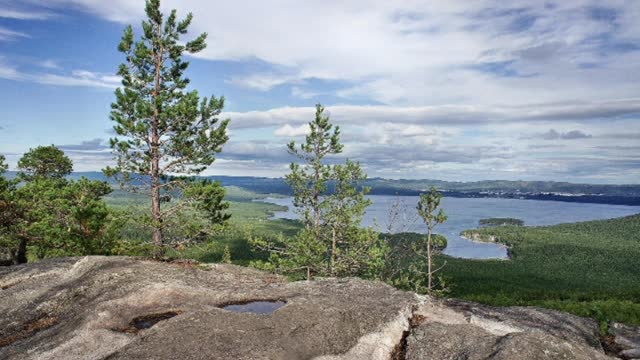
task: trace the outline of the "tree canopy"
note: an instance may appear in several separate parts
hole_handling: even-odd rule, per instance
[[[32,181],[38,178],[61,179],[68,175],[72,172],[73,165],[70,159],[65,155],[63,151],[53,145],[48,146],[39,146],[34,149],[30,149],[18,162],[19,175],[22,180],[27,181]]]

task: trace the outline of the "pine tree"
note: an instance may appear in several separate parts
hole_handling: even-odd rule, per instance
[[[127,27],[118,48],[126,56],[126,62],[120,65],[118,73],[122,78],[123,87],[116,90],[116,102],[112,104],[111,119],[117,124],[113,127],[119,137],[110,141],[117,163],[116,167],[104,169],[106,174],[117,178],[122,186],[135,191],[147,191],[151,198],[151,225],[158,256],[162,255],[167,242],[163,237],[164,222],[169,217],[203,199],[207,194],[223,192],[220,183],[208,182],[205,187],[186,177],[173,177],[172,174],[197,175],[213,163],[217,155],[228,140],[227,131],[229,120],[220,120],[219,116],[224,106],[224,97],[200,98],[197,91],[186,91],[190,80],[183,75],[190,64],[182,59],[183,53],[196,54],[206,47],[206,32],[192,40],[184,43],[179,39],[186,34],[192,20],[192,13],[179,22],[174,9],[166,19],[160,11],[160,0],[148,0],[145,7],[147,18],[142,24],[143,33],[139,41],[135,41],[132,26]],[[228,207],[221,197],[216,197],[219,201],[207,204],[211,219],[226,220],[227,216],[220,213]],[[161,204],[170,202],[172,196],[182,199],[164,210]],[[198,197],[188,199],[182,195],[188,192]],[[188,191],[194,184],[198,187],[198,191]]]
[[[21,180],[26,181],[31,181],[38,178],[61,179],[65,177],[71,173],[73,168],[72,161],[65,155],[63,151],[53,145],[48,146],[39,146],[34,149],[30,149],[18,162],[18,166],[21,170],[20,175]]]
[[[294,194],[294,206],[299,209],[304,220],[306,228],[317,235],[320,230],[322,213],[322,201],[321,196],[327,192],[327,185],[332,176],[331,167],[324,162],[326,156],[342,153],[343,145],[339,141],[340,129],[330,123],[329,116],[325,114],[325,109],[318,103],[316,107],[315,119],[309,123],[310,132],[306,137],[305,143],[300,144],[298,148],[293,140],[288,145],[289,152],[297,157],[304,164],[291,163],[290,167],[291,173],[286,176],[287,183],[292,187]]]
[[[0,155],[0,253],[9,260],[4,260],[0,265],[10,265],[15,263],[26,262],[26,243],[24,243],[25,248],[21,259],[17,259],[17,250],[14,245],[16,245],[14,240],[13,233],[15,226],[19,219],[14,198],[16,189],[17,181],[8,179],[4,175],[8,168],[3,155]]]
[[[435,273],[441,269],[433,270],[434,244],[434,236],[433,232],[436,225],[444,223],[448,218],[443,209],[439,209],[442,197],[442,194],[433,186],[428,193],[424,193],[420,195],[420,199],[417,206],[418,213],[427,226],[427,241],[424,247],[426,247],[427,273],[426,273],[428,278],[427,289],[427,293],[431,294],[434,288],[433,278]],[[424,250],[420,247],[415,250],[419,253],[423,253]],[[421,246],[422,244],[417,245]]]
[[[373,202],[365,197],[371,189],[361,185],[367,178],[359,163],[347,159],[345,164],[337,164],[332,167],[332,192],[325,196],[323,220],[326,224],[330,245],[329,254],[328,275],[333,276],[366,275],[375,277],[375,273],[384,265],[379,253],[381,244],[376,233],[370,230],[359,228],[366,210]]]
[[[385,251],[376,233],[369,229],[361,229],[360,224],[365,211],[371,202],[364,197],[369,190],[360,184],[367,178],[359,163],[347,160],[345,164],[330,165],[326,156],[342,153],[343,146],[339,139],[340,131],[338,127],[334,127],[322,106],[318,103],[314,120],[309,123],[310,132],[303,143],[298,146],[292,141],[288,146],[289,152],[297,157],[301,163],[292,163],[290,167],[291,171],[285,178],[294,191],[294,205],[302,217],[305,227],[295,237],[282,239],[281,247],[271,247],[271,261],[277,263],[280,268],[291,271],[305,270],[307,280],[314,275],[327,276],[366,276],[375,277],[375,273],[382,267]],[[271,245],[264,241],[258,245],[267,248]]]
[[[111,214],[102,198],[111,192],[111,188],[106,182],[94,181],[83,178],[77,181],[67,180],[64,176],[70,174],[73,168],[72,161],[60,150],[53,145],[31,149],[18,162],[18,179],[23,179],[21,187],[14,182],[0,177],[0,242],[11,254],[14,263],[27,263],[27,249],[33,250],[36,257],[102,254],[109,254],[110,246],[104,233]],[[6,168],[0,158],[0,173]]]

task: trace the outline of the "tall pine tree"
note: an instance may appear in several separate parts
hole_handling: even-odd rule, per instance
[[[288,146],[288,151],[300,160],[291,164],[291,173],[285,176],[294,193],[294,204],[306,227],[294,237],[280,239],[277,244],[258,239],[254,242],[259,248],[271,251],[271,261],[274,266],[284,271],[305,271],[308,280],[314,275],[327,276],[356,276],[377,277],[377,272],[382,268],[385,248],[374,231],[360,228],[361,220],[370,202],[365,196],[369,190],[361,184],[366,178],[359,163],[347,160],[345,164],[330,164],[327,157],[341,153],[343,148],[339,138],[340,130],[332,124],[323,107],[318,103],[314,120],[309,123],[310,132],[303,143],[298,145],[292,141]]]
[[[343,145],[339,143],[340,129],[332,125],[328,116],[321,105],[317,103],[316,108],[315,119],[309,123],[310,133],[306,136],[305,143],[298,145],[293,141],[288,144],[288,151],[301,161],[302,165],[294,162],[290,164],[291,173],[286,176],[286,180],[294,192],[294,206],[302,212],[306,228],[318,235],[321,226],[322,210],[322,195],[326,193],[328,183],[332,178],[332,169],[330,165],[326,164],[325,157],[342,153]]]
[[[116,90],[116,102],[112,104],[111,119],[117,124],[113,127],[119,137],[110,141],[117,163],[115,167],[105,169],[107,175],[115,176],[123,186],[138,191],[147,191],[151,198],[151,225],[158,256],[162,254],[167,243],[163,237],[164,222],[169,217],[201,200],[207,200],[208,219],[224,221],[228,216],[221,213],[228,205],[222,201],[224,191],[219,183],[215,182],[194,185],[193,178],[171,176],[172,174],[197,175],[214,162],[217,155],[228,140],[227,131],[229,120],[220,120],[219,116],[224,106],[224,97],[200,98],[197,91],[186,91],[190,80],[183,75],[190,64],[182,59],[183,53],[193,54],[202,51],[206,46],[206,32],[191,41],[181,43],[180,38],[186,34],[192,20],[192,13],[179,22],[175,9],[165,18],[161,12],[159,0],[148,0],[145,7],[147,18],[142,24],[143,33],[139,40],[135,42],[132,26],[127,27],[118,48],[126,56],[126,62],[120,65],[118,73],[122,78],[123,87]],[[180,198],[165,209],[162,204],[169,204],[172,197]]]

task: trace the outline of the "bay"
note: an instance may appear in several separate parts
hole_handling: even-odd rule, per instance
[[[633,206],[530,200],[491,198],[459,198],[445,197],[442,201],[442,207],[448,215],[448,221],[436,227],[436,232],[448,238],[448,246],[443,252],[449,256],[474,259],[508,259],[507,249],[500,244],[474,242],[460,237],[460,231],[477,228],[479,219],[499,217],[511,217],[523,220],[526,226],[544,226],[565,223],[614,218],[640,213],[640,206]],[[409,232],[426,233],[426,228],[417,215],[416,207],[419,197],[415,196],[397,196],[373,195],[369,197],[372,201],[363,221],[363,226],[373,226],[376,230],[384,232]],[[298,217],[292,205],[292,197],[286,198],[266,198],[261,201],[287,206],[289,210],[274,213],[274,218],[297,219]],[[395,220],[391,220],[390,212],[395,204],[400,204]]]

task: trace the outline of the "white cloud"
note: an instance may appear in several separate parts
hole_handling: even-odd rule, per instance
[[[286,123],[285,125],[275,130],[274,135],[281,137],[296,137],[305,135],[309,133],[309,126],[305,124],[298,126],[292,126]]]
[[[361,161],[371,176],[402,178],[442,178],[452,180],[487,179],[555,179],[588,182],[633,182],[638,172],[634,166],[640,166],[637,157],[637,141],[640,135],[639,120],[640,100],[629,99],[611,102],[556,103],[525,106],[483,107],[459,106],[398,107],[380,106],[327,106],[333,122],[341,127],[345,151],[341,156]],[[296,108],[286,107],[262,111],[223,114],[230,117],[239,134],[249,128],[271,128],[275,134],[290,137],[303,133],[306,123],[313,119],[314,107]],[[272,139],[270,143],[246,141],[242,145],[229,147],[220,155],[232,161],[256,159],[274,165],[270,176],[280,176],[287,172],[283,165],[292,160],[285,156],[285,140]],[[616,146],[611,148],[611,139],[616,139]]]
[[[47,19],[54,16],[52,13],[40,11],[31,10],[27,11],[25,10],[20,10],[13,8],[2,8],[0,3],[0,18],[4,18],[22,20],[42,20]]]
[[[13,80],[20,80],[22,76],[19,72],[16,67],[8,63],[4,57],[0,56],[0,78],[4,79]]]
[[[25,81],[48,85],[61,86],[93,87],[100,88],[114,89],[120,86],[121,78],[118,76],[93,72],[85,70],[72,70],[70,74],[43,73],[29,72],[22,71],[16,66],[8,62],[5,57],[0,56],[0,79],[5,79],[17,81]],[[54,70],[58,68],[56,63],[49,60],[37,63],[42,67]]]
[[[60,69],[60,67],[56,61],[50,59],[46,59],[48,60],[44,60],[37,63],[41,67],[49,69]]]
[[[254,89],[262,91],[266,91],[270,90],[274,87],[284,84],[297,81],[298,77],[289,75],[282,75],[270,73],[266,74],[259,73],[261,74],[255,74],[243,77],[235,77],[228,81],[228,82],[238,86]]]
[[[609,101],[546,103],[512,106],[433,105],[427,106],[346,105],[326,106],[336,124],[355,124],[371,126],[384,122],[425,125],[429,124],[448,125],[468,125],[494,123],[499,124],[512,123],[583,121],[614,119],[640,113],[640,98]],[[263,111],[227,112],[222,115],[232,119],[231,127],[236,129],[247,128],[256,128],[270,126],[299,125],[307,123],[313,118],[315,107],[282,107]]]
[[[318,92],[305,90],[297,86],[292,86],[291,88],[291,92],[292,96],[303,99],[310,99],[318,96],[324,94],[320,92]]]
[[[70,75],[44,74],[28,74],[28,80],[42,84],[58,86],[69,86],[90,87],[114,89],[120,86],[120,78],[116,76],[102,74],[85,71],[81,71],[80,73],[74,72]]]
[[[100,16],[112,21],[124,23],[129,23],[137,21],[140,17],[144,15],[144,2],[140,1],[124,0],[113,0],[109,1],[97,0],[28,0],[28,3],[39,6],[41,8],[53,10],[59,10],[66,6],[71,6],[79,10],[83,10]]]
[[[283,84],[298,83],[304,79],[345,80],[356,84],[337,92],[342,97],[372,99],[385,104],[417,106],[436,104],[512,105],[539,102],[609,99],[635,96],[640,75],[635,69],[640,61],[639,51],[615,51],[618,44],[639,42],[640,31],[636,16],[640,11],[640,2],[615,1],[604,4],[587,0],[543,2],[515,1],[507,3],[487,0],[426,2],[415,0],[386,1],[358,0],[345,2],[336,0],[299,2],[293,0],[217,2],[202,0],[163,1],[163,9],[178,8],[183,15],[190,11],[195,14],[193,33],[208,31],[209,47],[198,57],[215,60],[236,60],[257,59],[274,67],[289,69],[284,75],[263,70],[230,80],[235,84],[264,91]],[[106,2],[94,0],[55,0],[54,5],[70,4],[113,21],[136,24],[143,15],[141,3],[124,0]],[[610,8],[616,15],[615,26],[589,13],[596,6]]]
[[[27,38],[31,37],[27,34],[22,32],[12,30],[5,27],[0,26],[0,41],[8,41],[15,40],[19,38]]]

